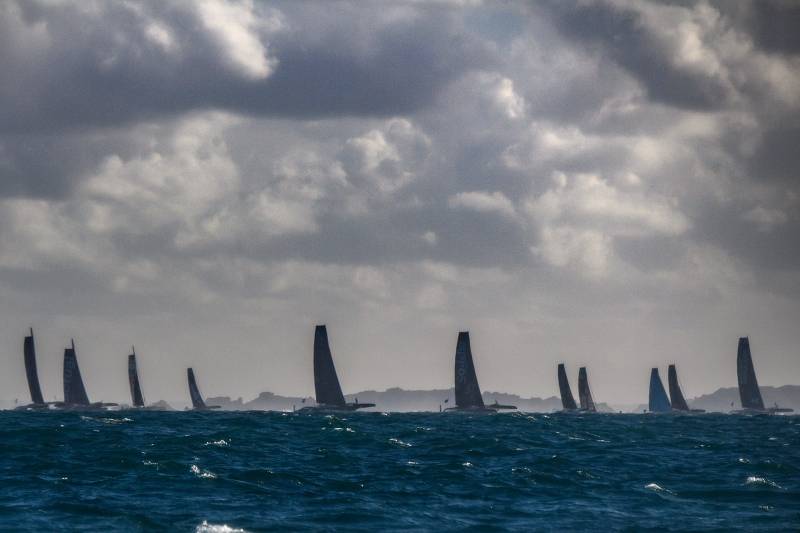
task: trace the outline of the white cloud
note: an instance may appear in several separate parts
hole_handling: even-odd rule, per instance
[[[591,174],[567,175],[563,173],[554,173],[552,180],[553,185],[543,193],[528,200],[525,205],[526,211],[539,229],[539,243],[532,249],[534,254],[543,258],[552,265],[561,267],[574,264],[591,276],[595,277],[606,273],[613,253],[612,248],[614,237],[637,237],[660,235],[676,236],[685,232],[690,224],[686,216],[677,209],[674,201],[652,194],[647,194],[628,179],[628,187],[624,190],[618,189],[599,176]]]
[[[458,209],[465,209],[483,213],[494,213],[512,219],[516,219],[516,212],[513,204],[502,192],[496,191],[492,192],[482,191],[471,191],[457,193],[449,198],[448,204],[451,208]]]
[[[254,12],[254,5],[252,1],[246,0],[235,2],[225,2],[217,0],[199,0],[196,5],[200,18],[208,31],[213,34],[224,51],[231,66],[247,77],[254,79],[262,79],[268,77],[277,66],[277,59],[270,57],[256,30],[258,26],[264,24]],[[279,27],[281,23],[277,20],[272,24]]]
[[[362,135],[348,139],[340,155],[343,166],[348,175],[348,180],[355,185],[373,188],[380,194],[391,194],[416,179],[430,152],[431,142],[427,135],[416,127],[407,119],[395,118],[386,122],[379,128],[374,129]]]

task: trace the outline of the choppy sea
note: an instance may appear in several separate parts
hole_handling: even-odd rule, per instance
[[[489,416],[363,413],[335,416],[258,412],[119,412],[103,413],[0,413],[0,530],[82,531],[439,530],[455,531],[548,530],[800,530],[800,417],[791,416],[502,414]]]

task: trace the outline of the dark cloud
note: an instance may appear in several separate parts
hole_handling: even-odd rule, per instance
[[[576,4],[556,1],[541,5],[560,29],[571,38],[581,41],[590,49],[606,55],[623,67],[639,81],[653,100],[688,109],[717,109],[724,106],[731,98],[730,90],[722,81],[706,72],[681,68],[675,61],[675,49],[658,40],[645,22],[643,14],[639,9],[603,1]],[[674,21],[664,21],[665,24],[674,24]]]
[[[444,85],[467,70],[492,65],[492,51],[479,38],[462,32],[447,13],[433,8],[421,9],[420,16],[392,22],[382,21],[377,5],[355,10],[332,4],[324,34],[308,36],[306,27],[318,24],[302,17],[317,16],[302,9],[290,10],[290,14],[263,13],[274,18],[272,29],[252,28],[252,38],[262,46],[266,64],[231,65],[230,51],[209,31],[198,31],[203,21],[192,3],[131,4],[98,4],[93,7],[102,13],[80,10],[80,5],[8,4],[4,6],[6,26],[23,23],[23,27],[4,30],[6,52],[0,52],[0,68],[5,74],[0,85],[5,104],[0,106],[0,128],[9,131],[32,131],[110,125],[202,109],[225,109],[243,113],[304,118],[347,116],[388,116],[407,114],[430,104]],[[376,26],[361,32],[348,31],[349,15],[377,18]],[[22,32],[30,35],[20,43],[9,42]]]

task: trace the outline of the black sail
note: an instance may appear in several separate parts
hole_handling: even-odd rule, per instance
[[[467,332],[459,332],[457,343],[455,358],[455,394],[456,406],[460,408],[484,407],[484,403],[482,397],[476,374],[471,351],[469,333]]]
[[[128,357],[128,371],[129,381],[132,403],[133,407],[144,407],[145,403],[141,389],[138,374],[135,350],[132,350],[132,352]]]
[[[597,410],[591,394],[588,382],[587,374],[585,366],[579,369],[579,382],[578,380],[580,408],[583,410],[593,412]]]
[[[313,352],[314,374],[314,378],[316,401],[319,405],[340,406],[345,406],[346,404],[338,378],[329,345],[326,327],[325,325],[317,325],[315,329],[314,348]]]
[[[764,404],[756,378],[748,338],[744,337],[739,338],[737,358],[737,371],[739,390],[742,407],[748,409],[764,410]]]
[[[206,405],[200,393],[196,382],[194,373],[192,367],[187,369],[188,382],[189,390],[193,408],[198,409],[205,409]]]
[[[576,403],[571,391],[564,364],[558,364],[558,381],[563,410],[573,410],[577,409]]]
[[[33,404],[43,405],[45,403],[42,394],[39,381],[36,360],[36,355],[33,331],[31,327],[30,335],[25,337],[24,342],[24,361],[27,379],[31,396],[31,400]]]
[[[688,405],[684,397],[678,382],[677,374],[675,365],[671,364],[668,368],[668,381],[669,393],[671,401],[671,406],[673,410],[689,411]]]
[[[89,405],[90,403],[83,382],[78,364],[74,343],[73,341],[70,348],[66,348],[64,352],[63,377],[64,395],[64,403],[67,405]]]

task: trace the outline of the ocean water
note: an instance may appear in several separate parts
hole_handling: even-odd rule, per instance
[[[695,416],[502,414],[490,416],[358,413],[340,417],[259,412],[128,412],[104,413],[0,413],[0,530],[81,531],[440,530],[454,531],[549,530],[800,530],[800,417],[699,415]]]

